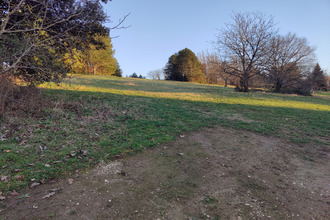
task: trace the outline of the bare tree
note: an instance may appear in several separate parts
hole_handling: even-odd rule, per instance
[[[303,71],[306,67],[309,69],[314,65],[313,63],[315,55],[314,52],[316,48],[310,47],[306,38],[300,38],[296,36],[296,34],[289,33],[284,36],[278,35],[272,38],[270,42],[269,61],[268,71],[266,71],[268,80],[272,83],[273,87],[276,92],[280,92],[283,87],[291,87],[298,82],[302,76],[303,78]]]
[[[239,78],[239,83],[237,86],[239,91],[248,92],[249,88],[249,79],[262,71],[261,69],[267,61],[265,59],[265,55],[268,51],[269,44],[268,43],[275,33],[273,18],[269,17],[262,13],[256,12],[251,12],[247,13],[234,13],[233,18],[233,23],[227,24],[225,28],[221,29],[216,41],[214,43],[220,54],[224,65],[224,71]]]
[[[207,83],[212,84],[223,84],[226,88],[229,82],[229,81],[232,76],[224,71],[224,67],[223,63],[220,59],[216,53],[211,53],[207,51],[207,52],[202,51],[202,52],[198,54],[198,57],[202,65],[202,72],[205,74]]]
[[[164,75],[164,70],[162,69],[156,69],[158,70],[149,71],[147,74],[148,77],[154,80],[161,80],[165,78]]]

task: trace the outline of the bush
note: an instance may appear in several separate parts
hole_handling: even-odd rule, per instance
[[[42,113],[44,108],[52,102],[50,102],[45,100],[41,93],[40,89],[35,87],[21,86],[17,80],[9,75],[2,75],[0,78],[0,116],[5,114],[14,115],[29,115],[40,116]]]

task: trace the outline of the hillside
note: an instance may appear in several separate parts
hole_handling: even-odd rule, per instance
[[[329,163],[330,103],[329,93],[319,93],[312,97],[266,93],[265,92],[235,93],[232,88],[210,85],[99,76],[80,76],[70,78],[62,85],[42,84],[44,94],[54,103],[45,110],[42,118],[10,116],[1,119],[0,136],[0,160],[1,174],[0,190],[6,198],[1,206],[5,208],[8,197],[11,205],[16,204],[15,196],[7,195],[14,190],[21,192],[20,188],[36,186],[36,189],[22,191],[23,199],[26,194],[37,195],[49,188],[48,184],[56,179],[72,178],[84,170],[90,175],[117,161],[122,177],[113,176],[108,178],[129,178],[138,179],[138,173],[148,181],[138,181],[133,195],[143,199],[150,192],[146,188],[150,187],[152,191],[159,189],[159,206],[169,209],[171,202],[187,201],[191,198],[191,206],[205,207],[212,214],[210,218],[216,219],[216,215],[223,207],[235,217],[250,213],[253,217],[262,206],[240,208],[238,212],[232,211],[231,207],[222,202],[222,198],[215,186],[219,184],[238,184],[232,193],[246,199],[243,195],[246,190],[252,194],[248,199],[273,201],[275,197],[268,195],[277,187],[284,199],[286,192],[294,199],[297,193],[303,193],[306,198],[312,192],[300,191],[285,185],[292,181],[302,182],[309,175],[322,179],[313,185],[308,190],[325,193],[325,184],[329,178],[324,169]],[[306,203],[302,202],[296,207],[289,207],[276,214],[279,218],[289,215],[291,211],[297,213]],[[170,216],[190,217],[189,213],[182,213],[185,207],[181,206],[182,210],[163,211],[163,217]],[[328,197],[322,197],[320,203],[315,203],[315,208],[325,217],[324,203]],[[117,207],[117,218],[130,217],[135,210],[125,211]],[[266,174],[271,171],[285,176],[285,183],[276,182],[274,174]],[[55,180],[55,184],[61,184],[64,192],[58,198],[70,193],[66,192],[66,181]],[[171,177],[170,170],[174,172],[173,179],[167,181],[160,173]],[[267,213],[273,213],[271,202],[266,205]],[[313,216],[314,211],[301,213],[308,217]],[[75,212],[59,218],[64,219],[79,213]],[[225,181],[219,179],[223,173],[229,178]],[[80,174],[75,187],[79,188],[79,178],[86,174]],[[35,202],[40,199],[40,195],[30,199]],[[229,201],[236,206],[243,201]],[[120,204],[134,207],[134,204],[118,202]],[[104,173],[95,178],[105,179]],[[129,182],[126,188],[121,190],[127,191],[131,186]],[[147,211],[140,211],[145,216],[149,215]],[[102,161],[104,166],[94,167]],[[199,213],[190,212],[200,217],[202,208]],[[261,170],[251,170],[254,165]],[[203,180],[203,172],[209,181]],[[85,181],[80,183],[87,185],[92,184]],[[157,212],[162,212],[162,208],[157,207]],[[105,187],[95,185],[95,189]],[[142,172],[139,168],[143,168],[147,173]],[[15,212],[6,212],[9,216]],[[31,203],[25,201],[26,207]],[[140,166],[138,157],[142,161]],[[270,184],[273,180],[277,184]],[[231,196],[226,194],[227,200]],[[91,167],[97,170],[92,172]]]

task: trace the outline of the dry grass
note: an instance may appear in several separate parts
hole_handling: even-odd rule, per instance
[[[2,75],[0,78],[0,115],[9,115],[24,116],[28,115],[33,116],[37,116],[37,117],[42,115],[43,109],[51,104],[41,93],[39,88],[33,87],[28,87],[24,85],[18,80],[14,78],[9,75]]]

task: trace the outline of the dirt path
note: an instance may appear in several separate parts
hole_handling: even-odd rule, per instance
[[[30,198],[21,198],[14,196],[2,202],[0,216],[4,219],[160,219],[303,219],[327,219],[330,215],[330,157],[329,148],[319,146],[297,145],[278,139],[244,131],[218,127],[181,135],[179,139],[138,154],[132,157],[119,159],[109,164],[103,164],[87,173],[78,173],[72,177],[73,183],[69,184],[72,180],[64,179],[54,183],[42,185],[28,191]]]

